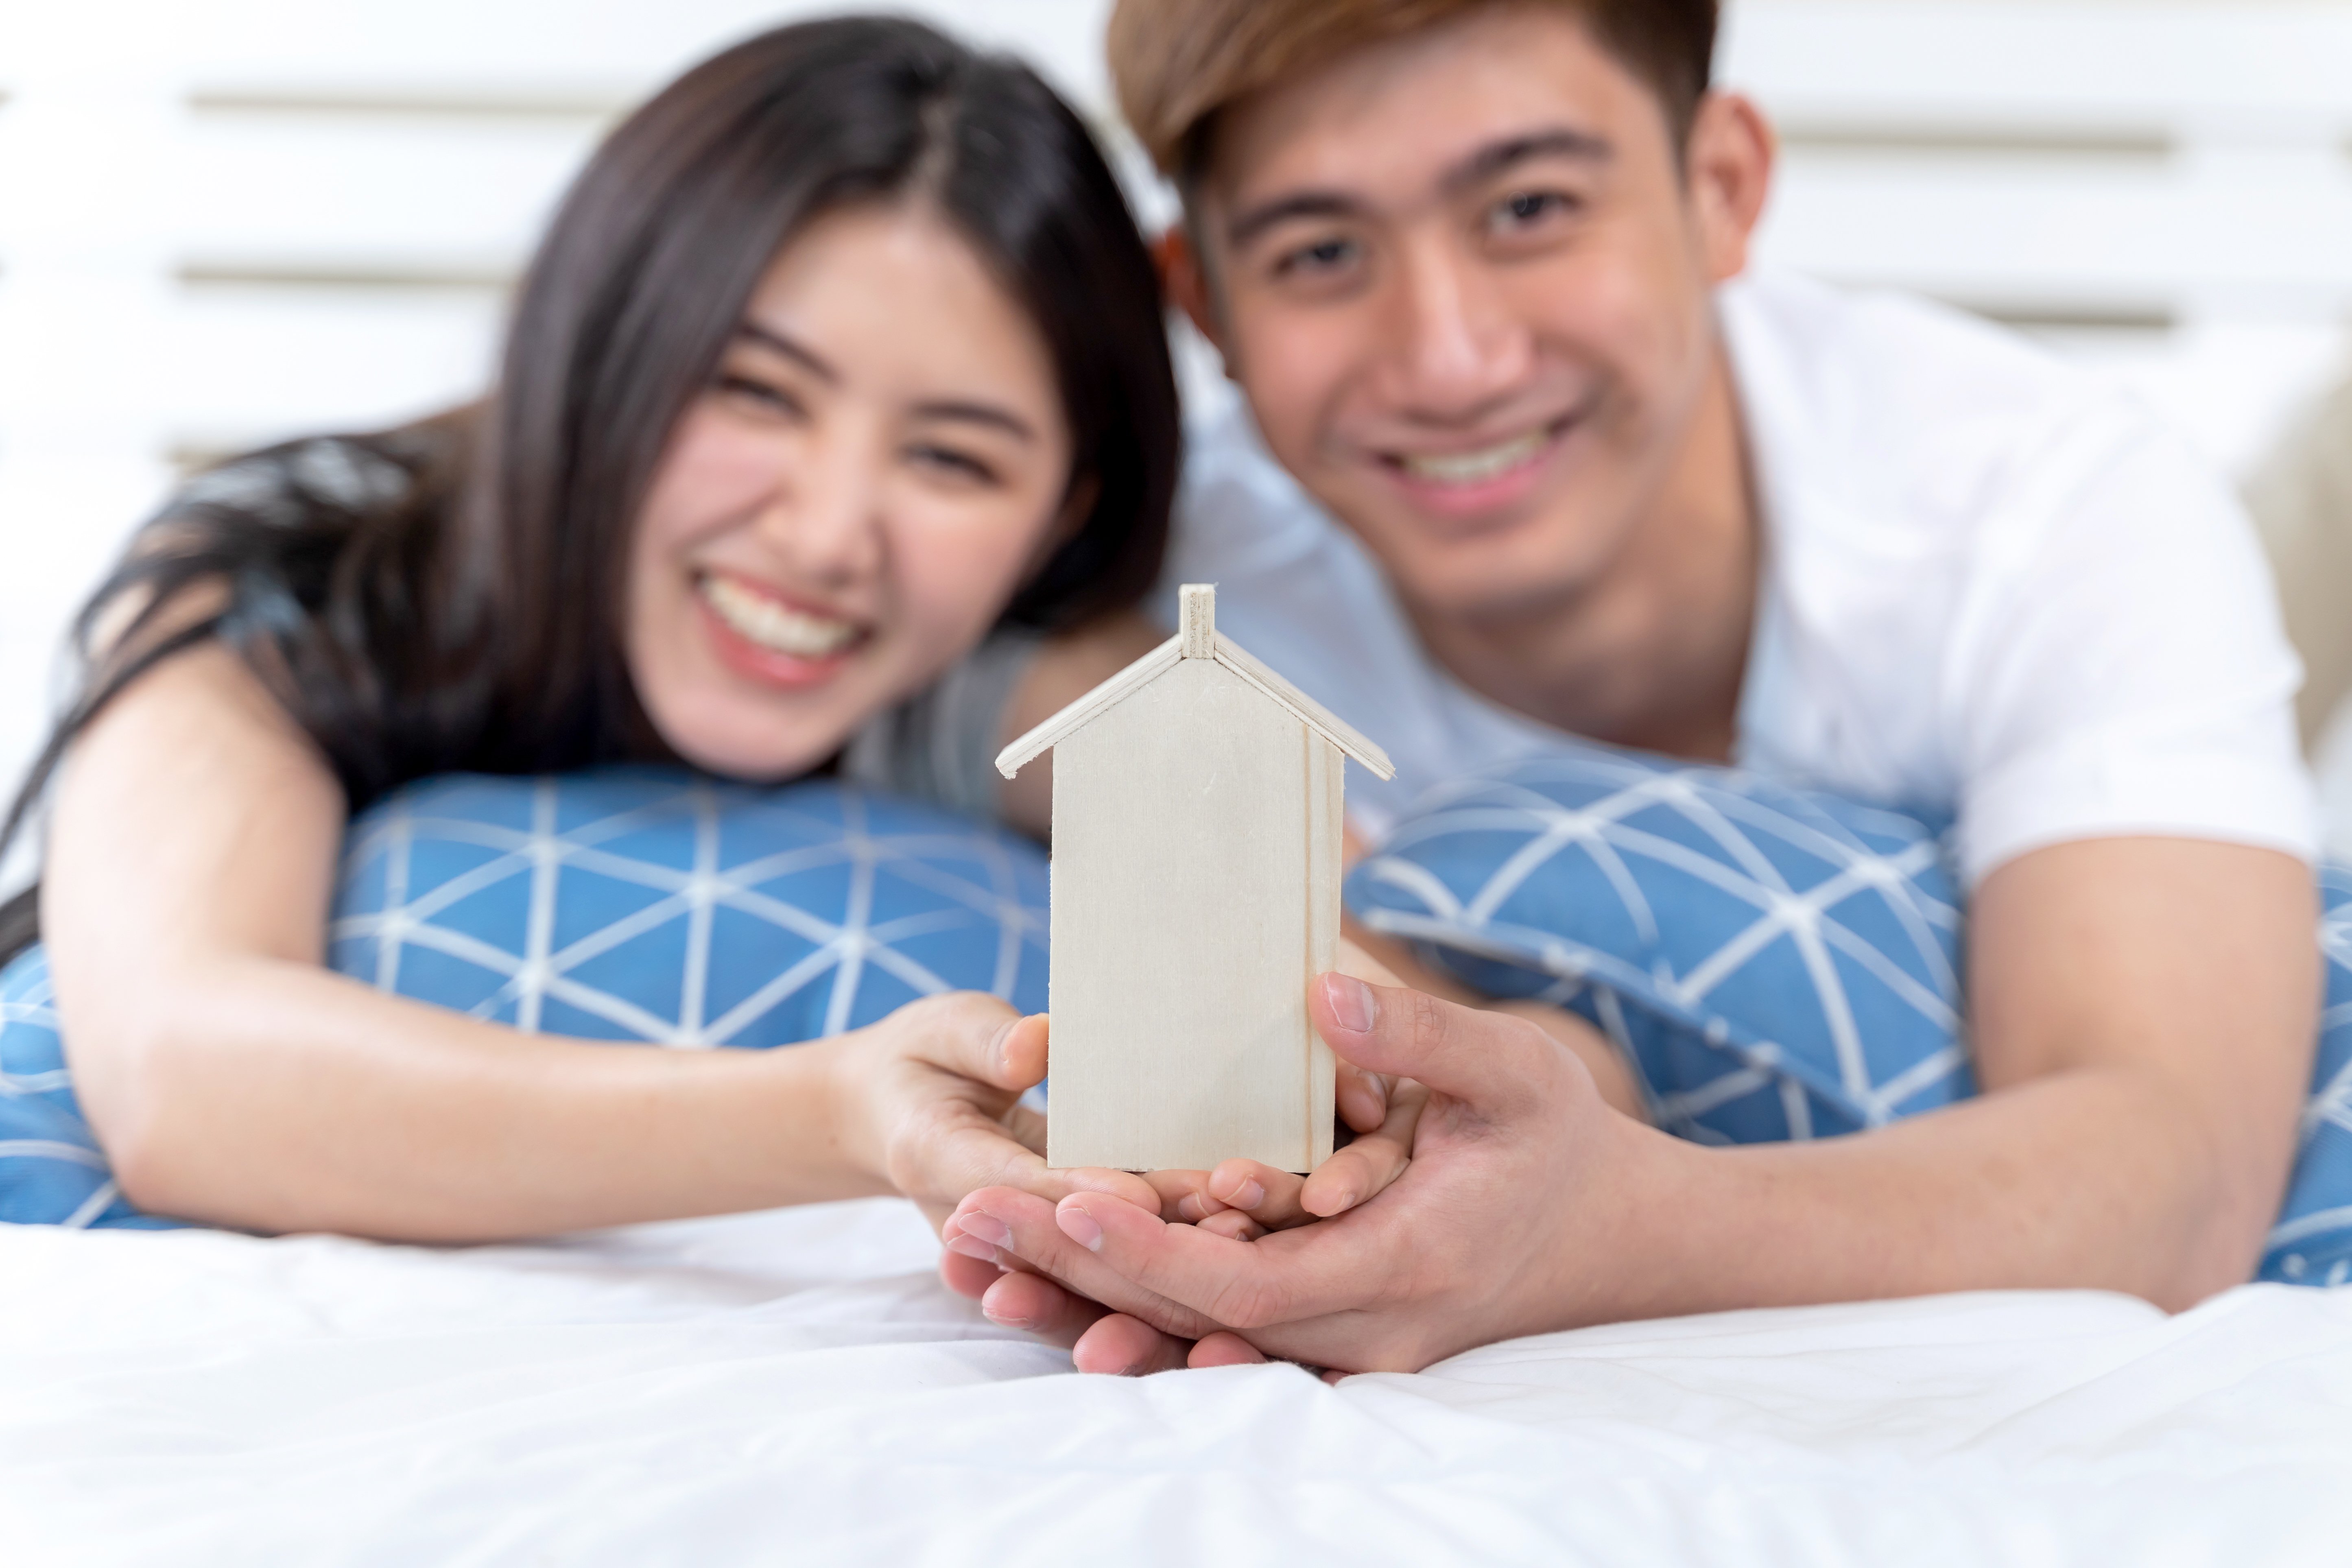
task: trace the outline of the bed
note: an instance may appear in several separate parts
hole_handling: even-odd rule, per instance
[[[992,1325],[934,1280],[935,1242],[908,1205],[880,1200],[613,1231],[533,1245],[446,1250],[308,1237],[0,1227],[0,1541],[10,1563],[476,1563],[1518,1562],[1616,1563],[2342,1563],[2347,1552],[2339,1500],[2352,1468],[2352,1293],[2250,1285],[2177,1318],[2105,1293],[1995,1293],[1631,1324],[1499,1343],[1412,1375],[1364,1375],[1330,1387],[1281,1364],[1114,1381],[1074,1376],[1066,1354]]]

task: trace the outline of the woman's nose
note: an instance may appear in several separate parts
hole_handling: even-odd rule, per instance
[[[862,580],[877,572],[883,554],[883,506],[887,467],[885,445],[871,433],[837,427],[820,432],[793,455],[793,474],[774,487],[758,525],[768,544],[799,574],[814,584],[835,586]]]

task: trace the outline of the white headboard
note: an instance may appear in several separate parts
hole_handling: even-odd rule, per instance
[[[68,611],[182,466],[304,429],[379,426],[468,395],[487,373],[506,287],[569,173],[614,114],[690,60],[753,28],[827,7],[767,0],[159,0],[148,5],[17,5],[0,9],[0,776],[12,779],[46,720],[47,669]],[[2352,300],[2352,5],[2340,0],[1732,0],[1721,75],[1760,99],[1783,126],[1787,162],[1760,254],[1844,280],[1921,289],[2013,321],[2141,385],[2226,461],[2240,462],[2265,440],[2287,405],[2336,364]],[[1097,38],[1108,0],[930,0],[913,8],[1027,52],[1093,113],[1107,109]]]

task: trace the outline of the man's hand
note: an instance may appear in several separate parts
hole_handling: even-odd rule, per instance
[[[1588,1069],[1529,1023],[1386,990],[1367,1028],[1327,976],[1316,1016],[1336,1050],[1369,1070],[1416,1077],[1431,1090],[1404,1174],[1387,1192],[1333,1220],[1246,1243],[1160,1220],[1098,1193],[1044,1201],[998,1188],[973,1194],[952,1222],[1125,1315],[1100,1319],[1034,1280],[998,1282],[990,1294],[1067,1334],[1081,1369],[1137,1371],[1193,1363],[1272,1353],[1341,1369],[1406,1367],[1506,1335],[1622,1318],[1987,1289],[2107,1289],[2180,1310],[2248,1277],[2287,1177],[2319,994],[2309,871],[2287,855],[2231,845],[2155,838],[2069,842],[2009,862],[1977,890],[1971,933],[1970,1018],[1981,1098],[1844,1138],[1721,1149],[1683,1144],[1601,1109]]]
[[[1318,980],[1309,998],[1316,1025],[1339,1055],[1365,1070],[1418,1081],[1428,1094],[1412,1135],[1411,1164],[1386,1192],[1329,1220],[1244,1241],[1200,1226],[1169,1225],[1147,1204],[1096,1190],[1053,1202],[1003,1186],[974,1193],[958,1207],[950,1226],[1123,1315],[1093,1320],[1095,1309],[1048,1292],[1045,1282],[1006,1276],[990,1289],[992,1317],[1026,1319],[1042,1332],[1076,1339],[1078,1364],[1090,1370],[1149,1371],[1182,1363],[1187,1340],[1194,1365],[1268,1353],[1344,1370],[1414,1370],[1470,1346],[1611,1315],[1622,1283],[1589,1261],[1624,1256],[1630,1193],[1654,1186],[1664,1140],[1608,1111],[1580,1060],[1531,1023],[1332,973]]]

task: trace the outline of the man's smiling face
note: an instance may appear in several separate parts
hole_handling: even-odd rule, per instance
[[[1318,71],[1235,103],[1220,116],[1194,206],[1208,283],[1205,314],[1276,457],[1360,535],[1417,609],[1443,616],[1526,614],[1564,605],[1602,577],[1671,481],[1715,362],[1710,288],[1743,263],[1746,226],[1711,205],[1704,180],[1689,183],[1660,100],[1562,7],[1505,6],[1347,54]]]

